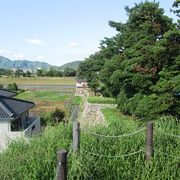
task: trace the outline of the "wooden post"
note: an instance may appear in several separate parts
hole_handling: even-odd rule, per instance
[[[148,122],[147,124],[147,128],[146,143],[146,160],[150,160],[152,158],[153,154],[153,122]]]
[[[74,106],[72,113],[72,121],[77,121],[77,117],[79,108],[79,106]]]
[[[57,164],[58,162],[57,167],[57,172],[56,179],[59,180],[67,180],[67,151],[65,150],[60,150],[62,151],[58,151],[57,158],[58,159]]]
[[[77,152],[80,148],[80,123],[78,122],[73,122],[73,152]]]

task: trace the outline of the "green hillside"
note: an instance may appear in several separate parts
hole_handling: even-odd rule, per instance
[[[62,69],[62,70],[68,67],[73,69],[77,70],[77,69],[82,61],[72,61],[74,62],[67,63],[61,66],[60,65],[60,69]]]
[[[43,62],[36,61],[20,60],[15,60],[13,61],[5,57],[1,56],[0,57],[0,68],[6,69],[10,69],[15,68],[15,69],[19,68],[25,70],[34,70],[38,68],[48,68],[53,67],[53,66],[47,63]]]
[[[0,57],[0,68],[5,69],[17,69],[19,68],[25,70],[30,70],[30,71],[38,69],[36,68],[40,68],[47,69],[52,67],[55,68],[59,68],[63,70],[68,67],[76,70],[81,62],[82,61],[76,61],[65,64],[61,66],[60,67],[51,65],[45,62],[34,61],[24,60],[11,60],[5,57],[1,56]]]

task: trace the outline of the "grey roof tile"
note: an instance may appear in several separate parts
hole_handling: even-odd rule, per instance
[[[1,96],[12,97],[16,95],[16,92],[11,91],[4,89],[0,89],[0,94]]]
[[[17,99],[3,96],[0,96],[0,119],[5,118],[9,118],[16,117],[21,114],[27,110],[31,108],[35,105],[33,102]]]

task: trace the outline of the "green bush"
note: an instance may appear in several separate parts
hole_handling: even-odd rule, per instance
[[[55,110],[49,113],[47,113],[43,115],[42,114],[41,121],[42,126],[46,126],[49,125],[53,126],[56,125],[61,122],[66,122],[65,116],[65,112],[62,110],[58,108],[55,109]]]
[[[56,123],[64,122],[65,114],[66,113],[62,110],[57,108],[52,112],[51,111],[51,116],[50,114],[52,121],[53,119],[53,124],[58,124]]]
[[[7,89],[10,90],[14,91],[18,91],[18,87],[16,83],[14,82],[15,83],[8,84]]]

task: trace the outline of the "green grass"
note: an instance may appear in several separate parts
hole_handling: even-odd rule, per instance
[[[79,96],[74,96],[74,98],[72,104],[75,105],[81,105],[82,103],[82,98]]]
[[[132,136],[120,138],[109,138],[97,137],[81,129],[81,138],[80,152],[75,154],[70,154],[68,157],[68,180],[80,179],[107,180],[113,179],[122,180],[120,179],[127,180],[132,179],[137,180],[141,179],[146,180],[173,179],[172,180],[180,179],[180,171],[178,170],[180,163],[180,159],[178,159],[180,150],[180,139],[164,135],[162,132],[178,135],[180,129],[179,124],[176,120],[170,117],[167,117],[155,122],[154,135],[154,144],[155,150],[154,157],[149,161],[145,161],[145,152],[141,152],[135,155],[127,157],[110,158],[98,157],[90,154],[89,152],[103,155],[114,156],[131,153],[145,148],[145,142],[146,132],[144,131],[138,134]],[[0,154],[0,179],[4,180],[15,179],[13,180],[30,179],[36,180],[41,179],[54,179],[56,172],[56,154],[57,150],[66,148],[69,152],[72,139],[72,131],[71,124],[60,124],[58,127],[48,127],[41,136],[32,139],[29,143],[21,142],[12,144],[6,153]],[[107,127],[99,126],[90,128],[90,131],[105,135],[117,135],[131,133],[142,128],[145,124],[130,117],[122,115],[115,109],[109,109],[107,108],[102,110],[108,125]]]
[[[55,127],[50,127],[46,128],[45,132],[40,136],[32,139],[29,143],[22,141],[11,144],[7,151],[0,155],[0,179],[3,180],[12,180],[10,179],[17,180],[36,180],[45,179],[49,180],[54,179],[56,170],[57,159],[57,150],[68,149],[71,139],[71,126],[69,125],[60,124],[59,126]]]
[[[87,132],[81,133],[81,151],[80,156],[72,158],[70,168],[70,176],[70,180],[76,174],[75,178],[80,179],[106,180],[113,179],[134,179],[138,180],[141,179],[145,180],[174,179],[180,179],[180,173],[177,168],[179,166],[180,160],[176,157],[180,157],[180,139],[167,136],[166,137],[158,130],[164,131],[168,129],[169,133],[177,134],[180,129],[179,125],[176,123],[174,119],[168,118],[170,119],[164,119],[155,123],[154,140],[155,138],[155,151],[154,156],[151,161],[145,161],[145,152],[141,152],[137,154],[128,157],[110,158],[98,157],[90,154],[87,152],[92,152],[97,154],[113,156],[127,154],[138,151],[145,148],[145,131],[135,135],[127,137],[121,138],[106,138],[98,137],[85,133]],[[108,123],[108,127],[101,127],[91,128],[90,131],[105,135],[117,135],[131,133],[140,129],[144,126],[144,123],[139,122],[121,114],[115,109],[107,109],[107,108],[102,111]],[[163,155],[165,153],[171,156]]]
[[[88,97],[88,102],[90,103],[105,104],[116,104],[116,100],[114,98],[104,97],[95,96],[92,96]]]
[[[37,101],[63,101],[70,97],[70,95],[59,93],[61,92],[55,91],[26,91],[16,96],[17,98],[22,99],[34,101],[36,100]]]

